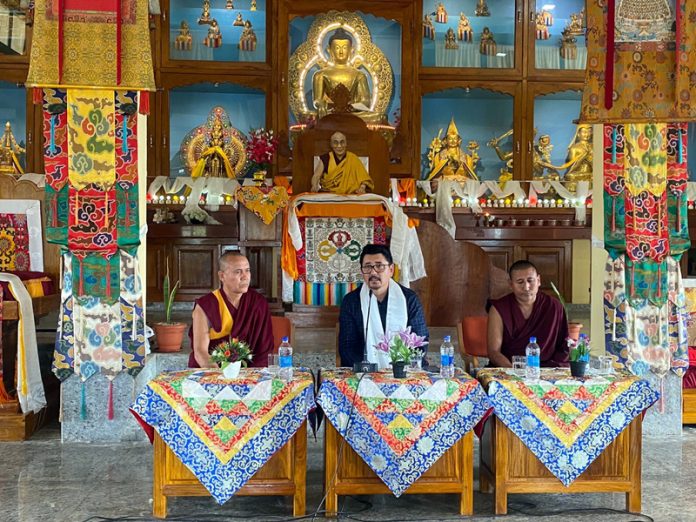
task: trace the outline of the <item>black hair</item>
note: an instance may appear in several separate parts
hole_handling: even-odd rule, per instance
[[[353,45],[353,39],[351,34],[341,27],[338,27],[333,33],[331,37],[330,37],[328,41],[329,45],[335,40],[349,40]]]
[[[539,273],[537,267],[531,262],[527,260],[518,260],[511,265],[508,271],[508,274],[511,280],[513,271],[519,271],[526,270],[532,267],[538,275]]]
[[[362,267],[363,260],[366,255],[383,255],[389,264],[393,264],[393,258],[390,249],[386,245],[376,244],[368,244],[364,246],[360,256],[360,264]]]

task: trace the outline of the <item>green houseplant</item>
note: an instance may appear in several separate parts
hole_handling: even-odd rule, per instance
[[[590,350],[590,342],[588,337],[584,334],[580,334],[579,338],[576,340],[569,338],[566,340],[569,348],[569,358],[571,375],[575,377],[584,377],[586,373],[589,360]]]
[[[553,282],[550,282],[551,286],[557,298],[561,303],[564,308],[566,315],[568,319],[568,337],[576,341],[578,340],[583,324],[577,321],[571,321],[567,305],[562,295]]]
[[[176,282],[172,288],[169,273],[169,261],[167,257],[166,264],[166,270],[163,282],[163,299],[165,315],[165,321],[153,324],[158,350],[161,352],[175,352],[180,350],[187,324],[179,322],[172,322],[171,318],[171,314],[174,301],[180,282]]]
[[[423,356],[421,348],[427,344],[424,337],[418,335],[412,332],[410,327],[409,327],[390,336],[385,334],[375,348],[389,354],[393,370],[394,377],[399,378],[406,377],[405,370],[406,365],[411,363],[412,358]]]

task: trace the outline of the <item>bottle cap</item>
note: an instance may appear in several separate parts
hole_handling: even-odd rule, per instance
[[[451,342],[451,337],[448,335],[447,335],[443,337],[443,342]]]
[[[537,338],[535,337],[530,337],[530,343],[535,343],[537,342]]]
[[[289,338],[287,336],[283,336],[281,340],[284,344],[285,343],[289,342]]]

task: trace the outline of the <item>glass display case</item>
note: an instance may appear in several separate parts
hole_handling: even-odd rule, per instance
[[[534,19],[530,21],[531,32],[534,39],[533,67],[537,69],[584,70],[586,65],[587,55],[585,32],[586,27],[585,16],[585,2],[581,0],[572,0],[554,3],[543,0],[537,0],[534,13]]]
[[[515,98],[513,94],[506,94],[482,88],[454,88],[427,94],[422,97],[421,154],[421,179],[433,179],[441,176],[472,180],[471,170],[479,180],[511,179],[515,144],[513,127]]]
[[[27,162],[26,161],[27,137],[26,91],[24,87],[8,82],[0,81],[0,173],[18,174],[17,162],[22,171],[26,171]]]
[[[422,66],[428,67],[473,68],[495,68],[510,69],[515,67],[516,21],[522,13],[517,11],[515,2],[511,0],[424,0],[421,24],[422,50]]]
[[[206,82],[173,88],[169,92],[169,134],[168,171],[170,176],[191,176],[195,163],[204,152],[217,146],[224,150],[228,160],[237,177],[245,175],[243,160],[239,147],[243,147],[244,141],[250,130],[266,126],[266,96],[264,91],[230,83],[210,83]],[[225,176],[223,159],[218,166],[220,171],[216,175]],[[220,120],[216,126],[216,119]]]
[[[266,0],[170,0],[169,13],[169,37],[168,56],[172,60],[215,61],[226,62],[266,62]]]
[[[289,121],[291,126],[306,123],[331,112],[339,101],[331,90],[340,82],[347,85],[346,101],[353,107],[354,113],[362,118],[369,124],[386,124],[394,126],[398,121],[401,107],[402,69],[402,27],[398,21],[363,13],[330,12],[319,15],[295,17],[290,20],[288,29],[289,57],[288,71]]]
[[[532,179],[554,179],[569,182],[587,180],[592,181],[592,125],[576,125],[580,112],[582,91],[578,90],[569,89],[536,94],[533,99],[533,142],[529,142],[528,151],[532,153]]]
[[[26,13],[24,9],[20,9],[19,5],[19,1],[0,2],[0,56],[4,57],[13,56],[23,56],[27,54],[27,38]]]

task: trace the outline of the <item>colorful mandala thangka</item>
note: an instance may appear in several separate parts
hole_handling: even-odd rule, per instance
[[[684,0],[587,0],[587,45],[588,53],[585,85],[580,116],[580,123],[608,123],[693,121],[696,117],[696,105],[692,100],[693,76],[696,72],[696,3]]]
[[[662,378],[671,370],[681,376],[688,365],[686,324],[687,314],[678,260],[690,245],[686,217],[686,124],[675,124],[622,124],[606,125],[604,129],[604,158],[605,246],[610,255],[605,272],[604,304],[606,344],[609,352],[617,355],[631,372],[641,375],[649,371]]]

